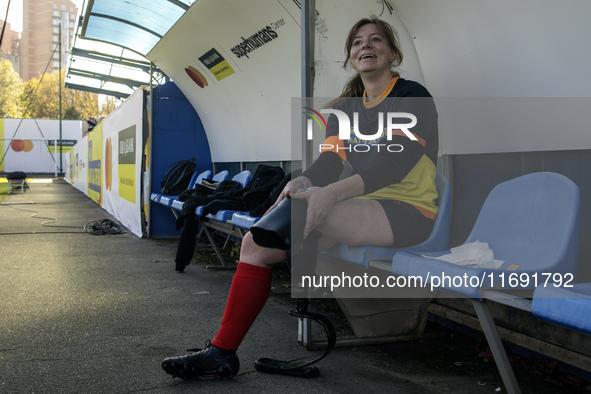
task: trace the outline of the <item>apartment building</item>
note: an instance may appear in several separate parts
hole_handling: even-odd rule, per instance
[[[59,42],[60,24],[61,26],[61,68],[65,70],[68,63],[68,53],[71,47],[76,29],[78,8],[70,0],[23,0],[23,30],[21,40],[21,77],[25,83],[33,78],[38,78],[47,68],[47,72],[55,73],[60,69],[59,58],[59,52],[56,48]]]
[[[11,29],[10,23],[6,23],[6,25],[4,29],[4,33],[0,47],[0,59],[7,59],[12,63],[14,71],[20,74],[20,58],[19,54],[20,50],[20,44],[19,33]],[[4,21],[0,18],[0,28],[4,25]]]
[[[19,42],[19,33],[11,29],[10,23],[6,23],[3,37],[2,42],[0,46],[0,54],[5,55],[9,54],[14,55],[18,54]],[[4,21],[0,18],[0,28],[4,25]]]

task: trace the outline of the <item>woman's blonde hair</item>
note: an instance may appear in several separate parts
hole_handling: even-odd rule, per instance
[[[400,49],[400,45],[396,34],[391,25],[384,21],[379,19],[374,15],[370,16],[372,17],[360,19],[349,31],[345,45],[345,51],[346,57],[343,68],[346,68],[350,61],[350,54],[358,29],[367,24],[375,24],[387,41],[390,47],[397,55],[395,60],[391,66],[396,67],[400,65],[403,59],[403,55]],[[356,74],[347,81],[340,97],[358,97],[362,96],[364,90],[364,86],[360,76],[357,72]],[[393,77],[399,75],[396,71],[392,70]]]

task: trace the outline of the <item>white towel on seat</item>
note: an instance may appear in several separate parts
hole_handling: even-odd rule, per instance
[[[488,243],[477,241],[475,242],[469,243],[450,249],[450,253],[438,257],[426,256],[422,256],[444,261],[461,266],[479,268],[486,268],[499,269],[505,261],[495,260],[493,251],[489,247]]]

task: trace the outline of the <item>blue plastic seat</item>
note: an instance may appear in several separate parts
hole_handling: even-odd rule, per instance
[[[201,228],[206,235],[210,244],[217,256],[222,268],[235,268],[235,266],[231,266],[226,263],[220,251],[215,242],[211,233],[208,229],[209,226],[212,226],[212,222],[217,222],[224,226],[231,218],[236,211],[230,210],[220,210],[214,214],[208,214],[203,222],[200,218],[203,212],[204,207],[202,206],[197,207],[195,212],[197,219],[201,224]],[[250,181],[251,175],[251,171],[245,170],[234,176],[232,180],[240,183],[244,187]],[[228,233],[224,247],[225,248],[231,236],[231,224],[230,227],[222,231],[228,231]],[[226,172],[226,179],[227,177],[227,170]]]
[[[195,178],[194,182],[191,183],[189,188],[187,189],[193,189],[195,188],[197,184],[201,183],[202,180],[208,178],[212,175],[210,170],[206,170],[201,173]],[[178,211],[182,210],[182,206],[183,202],[179,201],[178,196],[177,196],[173,199],[172,199],[169,206],[173,209]]]
[[[202,180],[207,178],[211,176],[211,172],[210,170],[206,170],[198,175],[194,183],[191,188],[195,188],[196,185],[200,183],[201,183]]]
[[[515,282],[513,288],[528,289],[535,289],[535,274],[545,273],[576,274],[578,261],[579,219],[579,206],[580,194],[578,186],[563,175],[547,172],[542,172],[525,175],[497,185],[489,194],[479,214],[475,224],[465,244],[478,241],[487,242],[496,260],[505,261],[499,269],[483,268],[470,268],[422,256],[416,253],[402,252],[394,256],[392,270],[394,274],[406,276],[420,276],[429,284],[428,275],[439,279],[444,274],[449,277],[461,277],[465,274],[479,278],[478,285],[474,286],[475,281],[462,286],[447,282],[441,288],[455,294],[481,300],[481,289],[509,287],[508,280],[510,274],[523,274],[522,280]],[[450,253],[449,250],[442,253],[428,253],[424,255],[435,257]]]
[[[178,198],[178,196],[170,195],[159,194],[153,201],[157,201],[160,204],[165,206],[166,207],[170,207],[172,202],[175,198]],[[187,188],[191,188],[195,181],[198,175],[199,174],[195,172],[192,176],[192,177]]]
[[[544,286],[540,286],[535,290],[532,302],[532,312],[538,319],[549,322],[553,324],[591,335],[591,283],[584,283],[576,284],[568,283],[573,287],[566,287],[564,286],[556,287],[552,284],[547,284]]]
[[[321,253],[345,262],[357,265],[367,269],[371,260],[378,260],[391,261],[393,256],[400,251],[414,251],[418,252],[427,251],[441,251],[449,249],[450,239],[451,211],[451,188],[450,183],[444,175],[437,173],[435,179],[435,183],[438,194],[436,204],[438,207],[438,213],[431,234],[426,240],[419,244],[404,248],[394,248],[371,246],[352,247],[343,244],[339,244],[328,250]]]
[[[229,173],[226,169],[215,174],[213,178],[212,179],[213,182],[215,182],[219,183],[228,179]],[[195,214],[199,217],[200,217],[203,211],[203,206],[200,206],[196,208]],[[177,203],[176,205],[178,208],[178,210],[182,210],[182,203],[180,204]]]
[[[251,176],[251,172],[249,170],[245,170],[232,177],[232,180],[238,182],[244,187],[250,180]]]
[[[217,182],[221,182],[227,179],[229,172],[225,170],[218,173],[213,176],[212,181]],[[194,183],[192,189],[203,180],[209,178],[211,175],[211,171],[208,170],[198,176]],[[178,198],[171,202],[170,207],[176,211],[181,211],[183,206],[183,202],[178,200]]]
[[[151,193],[150,199],[152,199],[150,200],[156,203],[159,203],[160,199],[162,195],[161,193]]]
[[[187,190],[193,189],[197,183],[201,182],[201,180],[211,175],[211,171],[207,170],[200,173],[195,173],[192,177],[189,183]],[[174,201],[178,201],[179,196],[175,196],[161,195],[161,196],[158,202],[162,205],[167,207],[171,207]]]
[[[543,172],[525,175],[497,185],[490,193],[485,201],[474,226],[465,244],[479,241],[488,243],[494,254],[494,259],[504,262],[498,269],[467,267],[427,257],[420,254],[402,251],[393,257],[391,270],[393,274],[409,278],[428,287],[433,285],[449,294],[471,298],[474,309],[491,350],[507,391],[511,393],[519,393],[518,385],[490,311],[483,299],[494,301],[503,299],[507,290],[524,289],[533,290],[544,278],[544,274],[556,273],[563,278],[571,274],[576,279],[578,259],[580,194],[578,186],[564,176],[554,173]],[[437,257],[451,252],[427,253],[429,257]]]
[[[231,219],[233,214],[237,212],[232,210],[221,210],[216,213],[207,215],[207,218],[215,220],[221,222],[225,223],[227,220]],[[245,170],[231,178],[232,180],[240,183],[244,187],[250,181],[251,175],[251,171]]]
[[[244,230],[248,231],[256,222],[262,218],[250,216],[248,213],[237,212],[232,215],[231,221],[232,225]]]
[[[213,176],[212,181],[217,182],[221,182],[228,179],[229,173],[229,172],[230,171],[224,170],[217,173]]]

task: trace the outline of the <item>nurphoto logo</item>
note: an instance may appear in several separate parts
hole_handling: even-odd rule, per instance
[[[328,130],[328,124],[323,114],[332,114],[336,116],[338,123],[338,140],[348,140],[351,144],[347,147],[337,146],[333,144],[324,143],[319,145],[320,152],[325,150],[332,151],[345,150],[349,151],[353,150],[357,152],[368,152],[373,146],[379,150],[384,147],[390,152],[401,152],[403,149],[402,145],[398,144],[368,143],[368,141],[379,141],[385,134],[388,141],[391,141],[393,135],[404,135],[414,142],[418,140],[416,136],[408,130],[417,125],[417,119],[415,115],[405,112],[398,112],[378,113],[378,127],[376,132],[372,134],[363,134],[359,129],[359,116],[358,112],[353,112],[353,126],[347,113],[336,109],[321,109],[320,112],[308,107],[303,107],[305,111],[303,113],[308,116],[306,127],[307,140],[313,140],[314,121],[321,129]],[[411,121],[407,123],[397,123],[403,118]],[[362,141],[365,143],[356,143],[353,141]]]

